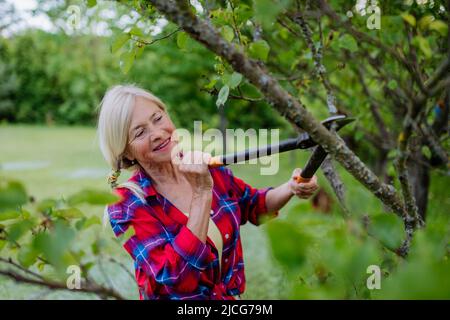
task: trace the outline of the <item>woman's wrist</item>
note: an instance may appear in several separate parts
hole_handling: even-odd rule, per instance
[[[285,191],[284,191],[286,195],[289,198],[287,199],[291,199],[294,195],[294,193],[292,189],[291,184],[292,182],[291,181],[287,181],[283,186]]]

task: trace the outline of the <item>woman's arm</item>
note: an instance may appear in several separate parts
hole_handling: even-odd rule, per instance
[[[187,224],[187,227],[198,237],[201,242],[206,243],[210,214],[212,198],[211,192],[206,193],[194,194],[192,199],[189,217]]]
[[[317,181],[317,177],[313,176],[309,182],[305,183],[297,183],[294,178],[295,176],[299,176],[301,172],[301,168],[296,168],[293,172],[292,176],[289,181],[275,188],[268,191],[266,195],[266,206],[268,212],[272,212],[276,211],[280,209],[291,199],[293,195],[296,195],[300,198],[305,199],[309,198],[318,188]]]
[[[209,154],[198,151],[184,153],[180,164],[178,164],[178,168],[185,176],[191,185],[193,192],[188,221],[186,226],[196,236],[197,236],[202,243],[206,243],[212,199],[213,180],[207,165],[211,156]]]
[[[266,205],[268,212],[273,212],[277,211],[283,207],[292,197],[294,195],[290,189],[289,186],[288,182],[285,183],[275,188],[268,191],[266,195]]]

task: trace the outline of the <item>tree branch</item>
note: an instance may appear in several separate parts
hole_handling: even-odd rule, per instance
[[[179,28],[175,30],[166,35],[156,39],[150,40],[152,41],[147,41],[140,39],[133,39],[137,42],[146,45],[151,45],[159,41],[166,39],[170,37],[174,34],[181,30],[181,28]]]
[[[268,72],[263,65],[259,65],[256,61],[247,57],[240,46],[229,43],[222,38],[217,30],[209,23],[198,18],[189,10],[184,10],[178,5],[180,2],[157,0],[150,0],[153,5],[170,20],[180,26],[194,39],[201,43],[210,50],[223,58],[230,63],[236,71],[242,74],[263,93],[267,100],[278,112],[292,123],[308,132],[314,140],[324,148],[328,153],[332,155],[359,181],[392,210],[406,220],[406,214],[403,205],[396,191],[392,186],[382,183],[374,173],[346,146],[344,141],[329,131],[314,118],[311,113],[307,111],[302,103],[290,96]]]
[[[95,284],[87,284],[79,289],[74,290],[68,288],[66,283],[58,282],[51,280],[38,280],[24,276],[20,274],[10,270],[0,270],[0,274],[9,278],[19,283],[23,283],[40,286],[47,287],[54,290],[64,290],[74,292],[80,292],[97,294],[103,296],[111,297],[120,300],[125,300],[125,298],[120,294],[113,289],[107,288]]]
[[[323,12],[330,17],[333,22],[342,27],[350,34],[354,37],[359,41],[368,43],[378,48],[382,49],[383,52],[387,52],[396,60],[406,68],[413,78],[418,85],[420,89],[423,93],[427,94],[426,88],[420,77],[415,70],[413,65],[401,54],[393,47],[387,46],[377,39],[363,32],[356,30],[349,21],[342,21],[338,14],[330,7],[326,0],[319,0],[320,7]]]

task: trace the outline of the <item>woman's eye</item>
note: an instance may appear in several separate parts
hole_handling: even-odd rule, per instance
[[[141,130],[137,132],[135,136],[136,138],[141,136],[144,130]]]
[[[158,121],[162,119],[162,115],[160,116],[159,117],[154,120],[157,121]]]

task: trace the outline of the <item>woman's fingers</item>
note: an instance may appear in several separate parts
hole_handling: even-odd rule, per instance
[[[295,168],[292,174],[292,177],[299,177],[302,171],[300,168],[296,168],[296,170]]]
[[[213,185],[212,177],[209,171],[208,165],[211,155],[200,151],[188,151],[183,153],[183,158],[182,156],[181,162],[178,166],[179,170],[183,173],[193,188],[194,192],[201,192],[206,191],[210,192]]]
[[[317,178],[315,175],[307,182],[303,182],[297,183],[295,179],[296,177],[300,177],[302,170],[299,168],[295,168],[292,174],[292,180],[290,184],[291,188],[291,190],[294,194],[300,198],[305,199],[306,199],[313,195],[314,193],[318,188],[317,182]]]
[[[183,156],[180,162],[182,162],[178,166],[179,169],[186,174],[201,175],[209,175],[209,170],[208,165],[211,155],[207,153],[204,153],[200,151],[188,151],[183,153]]]

